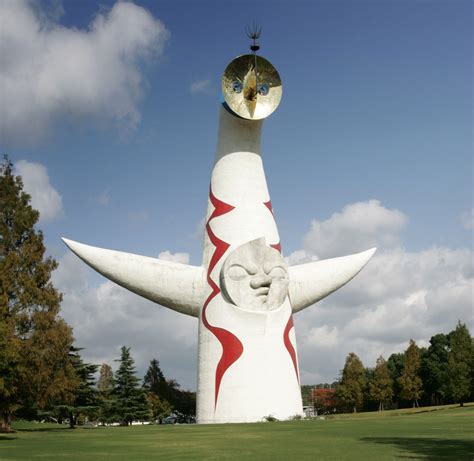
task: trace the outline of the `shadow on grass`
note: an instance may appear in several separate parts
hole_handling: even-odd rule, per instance
[[[392,445],[411,453],[411,454],[397,456],[400,458],[436,460],[455,460],[457,461],[474,459],[474,441],[470,440],[453,440],[433,438],[418,438],[388,437],[368,437],[359,439],[364,442]]]
[[[0,442],[5,441],[15,440],[18,438],[16,437],[4,436],[0,435]]]
[[[54,428],[34,428],[16,429],[17,432],[59,432],[68,431],[72,431],[75,429],[71,429],[68,427],[62,427],[56,428],[52,427]]]

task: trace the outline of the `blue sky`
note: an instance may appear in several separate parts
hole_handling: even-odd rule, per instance
[[[168,374],[189,387],[195,387],[195,344],[193,319],[177,319],[175,313],[149,314],[180,332],[170,339],[169,329],[161,326],[139,343],[136,333],[154,320],[146,317],[155,307],[125,294],[71,259],[59,239],[60,235],[94,245],[153,256],[163,252],[199,265],[201,261],[201,232],[216,141],[221,75],[230,60],[249,51],[245,25],[257,21],[262,25],[261,54],[274,64],[283,80],[283,99],[277,111],[265,121],[262,141],[266,172],[284,252],[294,262],[364,250],[375,243],[381,250],[371,269],[338,294],[302,316],[297,327],[303,383],[335,378],[347,353],[355,349],[370,365],[376,356],[400,350],[410,337],[427,340],[432,333],[452,329],[457,319],[472,322],[472,2],[460,0],[338,1],[137,1],[119,16],[115,1],[71,1],[15,2],[1,1],[0,12],[11,20],[3,35],[6,50],[0,64],[1,148],[18,166],[31,193],[44,208],[42,227],[49,252],[61,262],[56,284],[65,292],[64,314],[91,360],[113,361],[125,340],[136,352],[140,370],[156,355]],[[377,339],[357,326],[372,322],[381,334]],[[376,284],[386,287],[398,276],[398,284],[380,294],[369,294]],[[324,365],[312,357],[334,351],[334,360]],[[131,322],[134,315],[143,320],[130,332],[117,324]],[[102,302],[108,305],[109,318],[94,317]],[[392,340],[386,328],[397,324]],[[403,305],[398,318],[392,305]],[[388,260],[395,268],[386,273]]]

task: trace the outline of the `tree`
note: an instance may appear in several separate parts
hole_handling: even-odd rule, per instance
[[[399,383],[399,378],[401,377],[405,364],[405,353],[395,353],[391,354],[387,361],[387,366],[391,378],[393,383],[393,401],[395,401],[398,408],[400,405],[401,395],[401,387]]]
[[[337,405],[336,392],[336,388],[323,388],[312,388],[312,398],[314,402],[314,409],[326,411],[332,411]]]
[[[21,406],[25,412],[49,407],[61,400],[66,400],[71,397],[78,383],[74,371],[68,362],[68,353],[73,341],[72,330],[58,315],[60,309],[61,295],[50,282],[51,273],[57,266],[56,261],[50,257],[46,258],[42,232],[35,228],[40,214],[30,206],[30,196],[24,192],[21,177],[13,175],[13,164],[6,158],[0,166],[0,334],[0,397],[1,431],[11,431],[11,414]]]
[[[472,373],[471,368],[473,361],[472,355],[474,351],[470,334],[465,324],[458,322],[455,330],[451,331],[448,335],[449,347],[447,369],[446,394],[456,402],[463,406],[465,400],[469,397],[471,389],[471,379]]]
[[[147,393],[147,397],[152,409],[153,417],[154,421],[158,419],[161,423],[162,419],[170,414],[173,409],[173,405],[165,398],[170,395],[170,391],[168,384],[160,367],[158,359],[152,359],[143,381],[143,387]]]
[[[377,360],[372,379],[369,383],[369,394],[372,399],[379,402],[379,411],[384,411],[384,403],[390,402],[393,396],[392,381],[387,364],[387,363],[381,355]]]
[[[421,360],[420,357],[420,350],[414,341],[410,340],[409,346],[405,352],[405,364],[401,376],[398,380],[401,387],[401,398],[413,402],[413,407],[419,407],[418,400],[420,399],[422,387],[422,381],[419,375],[420,365]]]
[[[103,394],[109,394],[113,391],[114,383],[113,372],[111,366],[105,363],[103,363],[100,368],[99,379],[97,385],[98,391]]]
[[[80,415],[92,416],[97,413],[99,403],[98,392],[95,386],[95,380],[94,376],[98,369],[98,365],[87,363],[83,361],[79,354],[80,348],[72,347],[70,353],[70,361],[75,371],[79,381],[72,403],[68,408],[69,416],[69,424],[72,429],[77,423]]]
[[[143,388],[149,393],[153,393],[154,395],[159,397],[160,401],[165,406],[162,408],[168,408],[168,406],[172,409],[187,416],[191,416],[195,415],[196,407],[196,396],[195,392],[187,391],[181,389],[179,383],[173,379],[166,379],[159,365],[158,360],[154,359],[150,361],[150,365],[144,378]]]
[[[352,352],[347,356],[340,383],[337,389],[337,396],[343,405],[352,408],[354,414],[357,410],[357,407],[361,406],[363,402],[363,397],[366,384],[365,373],[364,367],[358,356]]]
[[[151,410],[154,422],[158,420],[161,423],[164,418],[170,415],[173,410],[173,408],[170,403],[166,400],[161,398],[157,395],[151,392],[147,393],[147,397]]]
[[[99,421],[104,424],[112,421],[114,412],[114,400],[113,396],[114,386],[114,380],[112,368],[107,363],[103,363],[100,369],[100,373],[97,387],[99,395]]]
[[[422,358],[420,371],[423,384],[423,390],[430,403],[434,405],[442,404],[445,397],[447,374],[449,343],[447,335],[443,334],[436,334],[430,338],[430,345]]]
[[[158,359],[152,359],[143,380],[143,388],[147,391],[164,398],[168,392],[168,387],[167,382],[161,369],[160,368]]]
[[[121,350],[121,358],[117,360],[120,364],[118,369],[115,374],[115,385],[113,393],[115,400],[115,413],[124,425],[130,425],[133,420],[145,420],[149,419],[150,415],[149,405],[144,391],[139,385],[139,380],[135,375],[135,370],[134,361],[130,354],[130,348],[123,346]]]

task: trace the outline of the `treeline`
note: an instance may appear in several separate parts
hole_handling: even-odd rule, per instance
[[[134,421],[150,421],[162,423],[162,419],[174,412],[180,416],[183,422],[189,422],[194,419],[196,398],[193,392],[181,390],[179,384],[173,379],[167,380],[160,368],[158,360],[152,359],[148,369],[142,381],[137,377],[133,358],[130,353],[130,349],[124,346],[121,350],[121,357],[116,361],[120,364],[114,374],[110,365],[105,363],[101,365],[99,378],[96,384],[95,375],[100,366],[82,363],[76,352],[72,357],[76,358],[76,368],[79,381],[74,400],[67,403],[56,404],[47,410],[38,412],[34,417],[47,418],[62,423],[67,419],[71,427],[88,422],[106,424],[117,423],[121,425],[130,425]],[[19,411],[19,416],[23,416]]]
[[[303,393],[306,405],[313,405],[319,411],[366,411],[393,408],[413,407],[457,403],[463,405],[465,401],[474,401],[474,350],[473,339],[465,324],[458,322],[456,328],[447,334],[440,333],[431,337],[428,348],[418,346],[412,339],[404,353],[393,353],[386,361],[381,355],[377,360],[375,368],[365,368],[359,357],[353,351],[348,355],[339,380],[329,385],[304,386]]]
[[[94,382],[99,365],[85,363],[80,355],[80,349],[75,346],[71,327],[60,317],[61,294],[56,290],[51,281],[51,273],[58,266],[54,259],[46,256],[42,232],[36,228],[40,213],[31,207],[29,195],[24,192],[21,176],[14,176],[12,163],[6,157],[0,165],[0,420],[0,431],[7,432],[11,430],[11,421],[13,416],[29,419],[54,418],[61,422],[68,419],[71,427],[85,419],[126,424],[136,419],[145,420],[162,418],[173,410],[188,415],[194,414],[195,396],[192,392],[182,391],[177,381],[165,379],[157,360],[153,360],[143,382],[137,377],[129,349],[123,347],[118,369],[114,374],[109,365],[101,365],[99,383]]]

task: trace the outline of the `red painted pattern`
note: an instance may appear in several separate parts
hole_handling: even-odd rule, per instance
[[[281,253],[281,244],[279,243],[275,244],[271,244],[270,246],[275,249]]]
[[[273,210],[272,206],[271,201],[267,201],[269,202],[263,202],[263,203],[273,215]],[[271,247],[275,249],[281,253],[281,243],[279,242],[276,244],[270,244]]]
[[[206,316],[206,309],[211,300],[220,293],[220,288],[214,281],[211,276],[212,271],[229,247],[228,243],[218,238],[214,233],[210,225],[211,220],[232,211],[234,207],[222,201],[215,197],[211,188],[210,193],[210,200],[215,209],[209,218],[206,224],[206,230],[211,242],[216,248],[211,258],[207,272],[207,281],[212,290],[205,302],[203,306],[202,315],[202,319],[204,326],[214,334],[221,344],[222,348],[222,354],[216,369],[215,384],[215,407],[217,404],[220,386],[223,377],[228,368],[239,359],[243,352],[243,346],[240,340],[233,334],[225,329],[214,326],[209,323]]]
[[[269,202],[263,202],[263,203],[269,210],[273,215],[273,210],[271,202],[271,200],[267,201]]]
[[[287,350],[292,360],[297,378],[299,383],[299,378],[297,361],[296,354],[295,350],[290,340],[289,335],[290,330],[294,327],[292,316],[290,313],[290,316],[284,331],[283,336],[284,343]]]
[[[298,368],[296,354],[295,350],[290,340],[289,335],[290,330],[294,327],[292,316],[291,314],[284,331],[283,336],[284,343],[293,363],[297,379],[299,380]],[[275,244],[271,244],[270,246],[275,249],[281,253],[281,242]],[[273,216],[273,210],[272,205],[270,201],[262,203],[269,209]]]

